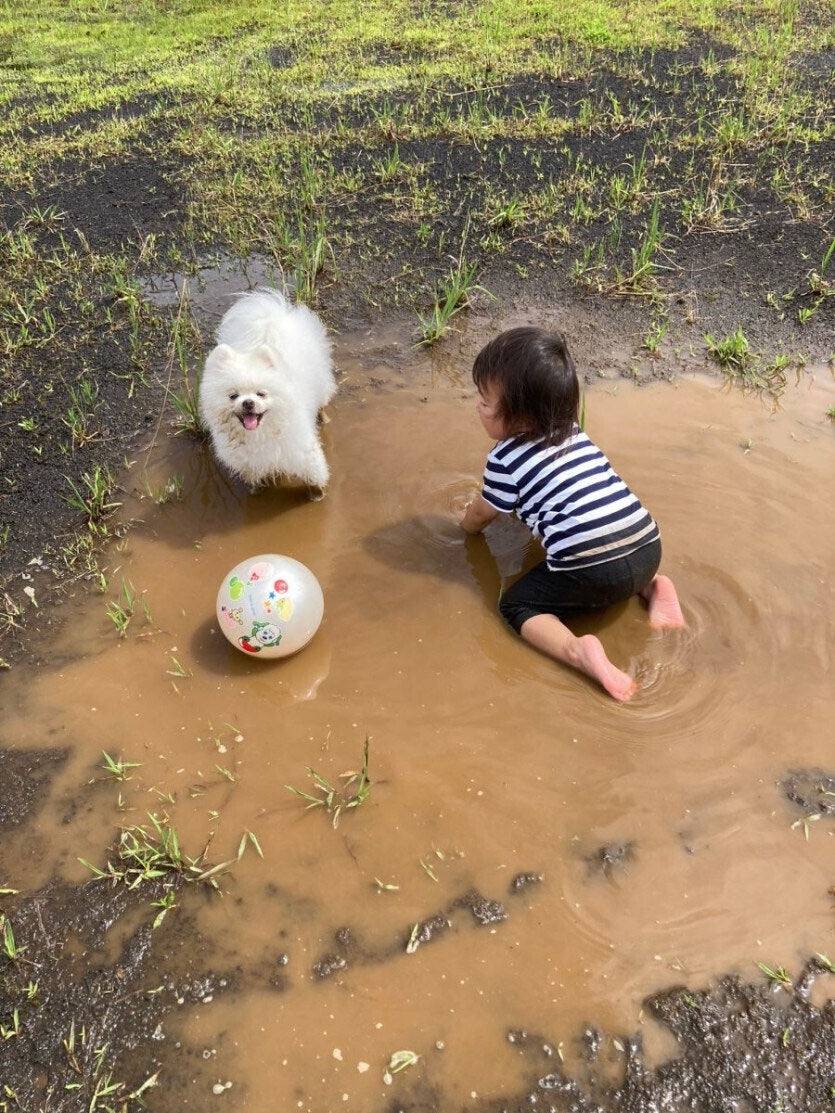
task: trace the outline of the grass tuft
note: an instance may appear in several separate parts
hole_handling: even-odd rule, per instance
[[[486,292],[483,287],[477,284],[478,265],[467,263],[461,255],[456,264],[443,280],[435,296],[435,302],[431,313],[426,317],[419,315],[419,345],[428,347],[440,340],[448,331],[451,319],[460,311],[469,306],[472,294],[478,291]]]
[[[348,810],[357,808],[365,802],[371,792],[371,783],[368,772],[370,739],[366,737],[363,750],[363,761],[360,771],[349,771],[339,776],[345,782],[338,788],[310,766],[306,771],[313,782],[314,792],[307,792],[289,784],[284,786],[287,790],[307,802],[307,809],[322,807],[332,818],[332,824],[335,830],[343,813]]]

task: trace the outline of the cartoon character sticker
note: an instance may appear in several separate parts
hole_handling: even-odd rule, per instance
[[[243,608],[239,607],[229,608],[225,606],[221,606],[221,611],[226,620],[234,623],[238,625],[244,625]]]
[[[249,635],[238,638],[238,643],[244,651],[251,653],[259,653],[262,649],[276,646],[281,642],[282,634],[274,623],[254,621]]]

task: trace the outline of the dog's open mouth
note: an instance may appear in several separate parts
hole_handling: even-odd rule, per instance
[[[237,414],[239,420],[243,426],[248,432],[257,429],[263,416],[261,413],[249,413],[241,413]]]

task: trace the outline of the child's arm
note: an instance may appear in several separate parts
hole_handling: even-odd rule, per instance
[[[499,511],[488,503],[481,494],[477,494],[467,507],[460,524],[466,533],[473,534],[478,534],[492,521],[498,516]]]

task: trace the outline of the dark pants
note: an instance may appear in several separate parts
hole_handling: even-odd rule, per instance
[[[661,542],[657,539],[629,555],[581,569],[558,571],[549,569],[544,560],[519,579],[501,596],[498,609],[507,622],[519,633],[526,619],[543,613],[563,618],[585,612],[604,609],[629,598],[644,589],[654,578],[661,561]]]

